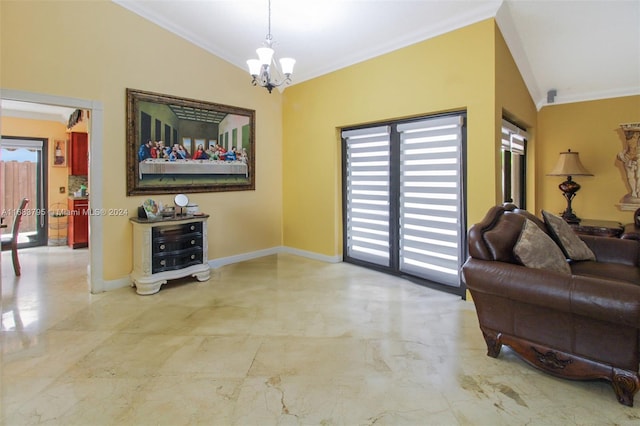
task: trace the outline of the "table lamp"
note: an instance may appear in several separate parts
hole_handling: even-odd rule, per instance
[[[567,201],[567,208],[561,215],[564,220],[569,223],[579,223],[580,219],[574,213],[571,206],[572,201],[578,191],[581,187],[578,183],[572,180],[572,176],[594,176],[581,164],[578,152],[571,152],[570,149],[566,152],[561,152],[557,163],[552,171],[547,174],[549,176],[566,176],[567,180],[561,183],[559,187]]]

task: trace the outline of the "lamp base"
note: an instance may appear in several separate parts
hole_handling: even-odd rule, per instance
[[[572,211],[565,211],[561,213],[561,217],[568,223],[571,224],[579,224],[581,221],[581,219],[575,215]]]
[[[562,192],[563,197],[567,200],[567,207],[563,213],[561,213],[561,217],[569,224],[576,224],[580,223],[581,219],[576,216],[573,211],[571,206],[573,198],[575,197],[576,193],[580,188],[580,186],[577,182],[573,181],[571,176],[567,176],[567,180],[560,184],[559,188]]]

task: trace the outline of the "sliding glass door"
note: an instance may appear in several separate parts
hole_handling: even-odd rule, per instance
[[[459,269],[465,256],[466,239],[464,205],[464,114],[453,114],[352,129],[343,130],[344,255],[345,260],[421,280],[426,284],[438,284],[455,293],[464,294],[459,277]]]
[[[24,211],[19,212],[22,216],[20,227],[19,247],[25,247],[43,245],[47,245],[47,216],[46,212],[47,200],[46,188],[47,164],[47,139],[5,137],[3,136],[1,141],[0,168],[1,193],[4,221],[8,226],[2,229],[2,233],[11,233],[12,226],[23,198],[28,198],[29,202]]]

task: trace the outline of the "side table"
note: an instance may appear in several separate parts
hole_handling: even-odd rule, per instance
[[[604,220],[586,219],[582,219],[580,223],[570,224],[570,225],[577,234],[619,238],[623,233],[624,227],[620,222]]]
[[[624,226],[624,230],[620,238],[622,239],[639,240],[640,240],[640,226],[636,225],[634,224],[636,223],[629,223]]]
[[[130,276],[138,294],[145,295],[157,293],[162,285],[167,283],[167,280],[191,276],[195,277],[199,281],[207,281],[210,277],[210,270],[207,251],[208,244],[206,223],[209,215],[180,215],[167,218],[152,219],[130,218],[133,228],[133,270]]]

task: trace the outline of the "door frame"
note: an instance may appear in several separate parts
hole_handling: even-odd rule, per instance
[[[68,107],[90,111],[90,135],[89,152],[98,153],[103,145],[104,118],[102,102],[98,101],[51,95],[8,89],[0,89],[0,97],[3,99]],[[94,236],[103,234],[104,221],[102,215],[91,215],[89,219],[89,249],[88,284],[90,293],[99,293],[106,290],[104,278],[103,251],[103,245]],[[103,211],[103,163],[97,160],[101,156],[89,154],[89,179],[92,196],[89,204],[93,210]]]
[[[387,266],[352,257],[348,255],[347,207],[348,203],[346,186],[348,181],[347,160],[347,147],[345,138],[341,136],[340,140],[341,148],[342,234],[343,261],[389,274],[402,277],[417,284],[459,296],[466,301],[466,287],[458,268],[458,286],[440,283],[400,270],[400,224],[400,207],[398,203],[391,203],[389,211],[389,223],[397,225],[389,227],[389,265]],[[407,119],[398,119],[342,128],[343,131],[389,126],[389,151],[391,156],[399,160],[400,156],[401,136],[397,129],[398,125],[415,121],[453,116],[462,118],[459,160],[459,172],[460,190],[458,231],[460,236],[458,251],[460,267],[467,257],[467,196],[466,192],[467,182],[467,110],[459,110],[446,113],[426,115]],[[390,163],[389,200],[400,200],[400,161]]]
[[[35,200],[30,200],[27,209],[33,211],[45,211],[48,205],[48,194],[46,188],[48,188],[48,153],[47,138],[37,137],[7,136],[5,135],[1,138],[6,141],[16,140],[29,141],[38,141],[42,142],[42,147],[39,154],[40,157],[37,164],[36,176],[37,194],[41,194],[42,198]],[[37,240],[33,241],[19,243],[18,248],[24,248],[42,246],[48,245],[48,215],[44,215],[36,214]],[[37,218],[44,218],[44,223],[41,227]],[[42,205],[38,202],[41,200],[43,201]]]

